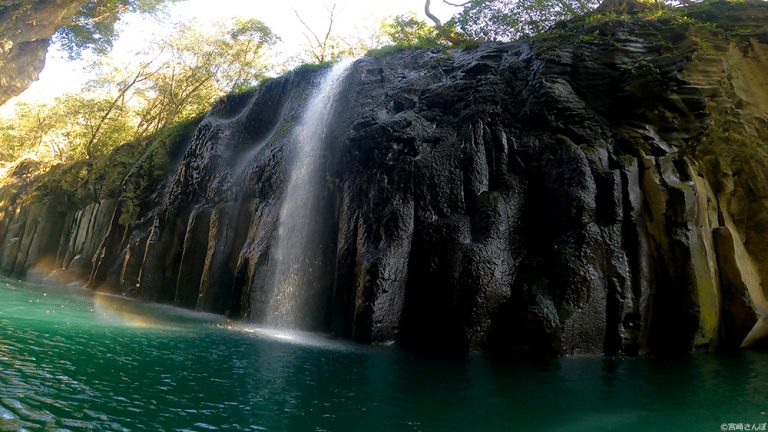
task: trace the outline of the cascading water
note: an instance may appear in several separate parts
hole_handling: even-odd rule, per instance
[[[233,185],[239,186],[244,179],[249,169],[253,166],[255,157],[262,151],[265,146],[272,138],[277,130],[277,126],[280,122],[279,120],[271,131],[268,132],[265,137],[249,146],[247,151],[240,155],[238,155],[238,160],[235,164],[232,170]],[[278,116],[278,119],[282,118],[282,116]]]
[[[275,266],[272,282],[272,292],[266,308],[266,322],[269,326],[288,328],[300,327],[302,315],[314,305],[306,304],[312,301],[310,293],[316,291],[317,275],[321,258],[319,233],[315,221],[323,213],[319,211],[323,186],[322,150],[341,85],[353,61],[347,60],[334,65],[326,74],[308,104],[301,121],[294,131],[295,149],[290,167],[289,176],[280,212],[277,237],[272,250]]]

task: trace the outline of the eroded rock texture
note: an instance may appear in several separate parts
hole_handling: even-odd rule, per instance
[[[87,3],[87,0],[0,0],[0,105],[27,89],[38,77],[43,68],[50,39],[59,28],[68,23],[80,8]]]
[[[321,258],[313,263],[315,308],[305,326],[372,343],[394,341],[406,346],[449,352],[483,351],[526,354],[608,354],[671,353],[734,348],[763,339],[761,320],[767,316],[764,281],[768,281],[768,46],[766,4],[717,4],[687,9],[688,18],[715,23],[703,26],[690,19],[620,19],[579,30],[565,26],[540,39],[450,52],[405,51],[357,60],[345,82],[331,132],[324,137],[326,173],[318,216],[305,222],[316,229]],[[323,71],[304,70],[276,79],[249,93],[224,99],[200,125],[166,187],[141,199],[141,209],[135,210],[135,194],[66,211],[52,201],[19,204],[0,217],[3,270],[20,274],[45,258],[88,280],[96,288],[260,322],[271,292],[272,250],[294,137],[291,132]],[[124,182],[125,191],[134,191],[140,175],[133,171]]]

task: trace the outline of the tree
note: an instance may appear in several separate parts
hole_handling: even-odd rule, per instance
[[[180,24],[172,38],[157,43],[162,59],[156,67],[157,71],[148,81],[137,87],[136,96],[140,101],[141,108],[136,111],[139,120],[134,136],[135,140],[145,137],[177,121],[185,120],[209,109],[218,98],[232,91],[243,91],[264,78],[269,67],[267,53],[279,39],[261,20],[236,20],[228,26],[222,26],[215,34],[207,34],[198,30],[192,25]]]
[[[143,142],[145,138],[172,124],[189,119],[208,110],[218,98],[231,91],[241,91],[263,79],[270,68],[268,52],[278,39],[265,24],[257,20],[237,20],[208,33],[198,30],[194,24],[179,24],[171,37],[154,42],[152,54],[136,52],[137,61],[134,65],[114,64],[109,57],[103,57],[95,65],[98,74],[76,94],[67,94],[56,99],[53,105],[19,105],[12,120],[0,121],[0,160],[14,160],[23,154],[34,153],[43,157],[65,161],[99,158],[117,146],[130,141]]]
[[[132,128],[129,108],[124,99],[116,101],[111,95],[102,97],[74,94],[67,94],[56,99],[54,104],[59,116],[64,119],[63,124],[57,132],[58,137],[64,141],[64,160],[95,159],[104,155],[116,146],[129,140]]]
[[[105,135],[110,137],[113,143],[115,138],[125,138],[119,135],[113,136],[106,133],[115,122],[115,117],[119,116],[125,121],[124,115],[129,111],[128,105],[130,100],[129,93],[133,88],[150,79],[159,72],[152,68],[152,62],[140,64],[137,71],[120,80],[102,80],[102,86],[110,86],[115,87],[115,91],[103,98],[93,106],[102,112],[94,112],[95,118],[91,119],[87,115],[88,139],[84,147],[85,155],[92,160],[96,155],[95,148],[104,146],[99,145],[104,139]],[[125,130],[125,124],[118,130]]]
[[[461,36],[456,33],[452,25],[444,25],[430,10],[431,0],[426,0],[425,2],[424,11],[428,18],[433,21],[436,32],[444,39],[453,45],[457,46],[462,44],[466,41]],[[446,1],[446,3],[459,7],[463,7],[468,6],[471,2],[467,2],[462,4],[452,4]]]
[[[16,137],[15,129],[12,123],[5,121],[0,121],[0,166],[4,162],[10,162],[16,160],[20,155],[21,146],[19,141]]]
[[[344,57],[353,56],[366,52],[369,48],[359,41],[352,43],[341,37],[333,33],[333,28],[336,17],[336,3],[328,10],[328,26],[324,33],[317,33],[303,20],[298,11],[294,10],[295,15],[305,30],[304,35],[308,44],[308,48],[307,52],[310,58],[316,63],[321,63],[332,62]]]
[[[508,41],[542,32],[558,21],[571,18],[594,10],[600,4],[599,0],[469,0],[463,3],[453,3],[443,0],[447,4],[461,8],[460,12],[444,24],[429,11],[430,0],[425,1],[425,13],[435,23],[435,27],[440,36],[454,45],[459,45],[466,39],[478,41],[491,40]]]
[[[0,161],[13,161],[24,155],[39,155],[45,158],[53,157],[58,159],[62,156],[60,148],[55,145],[48,139],[53,132],[61,127],[61,118],[54,106],[40,103],[20,103],[15,106],[14,118],[0,121]]]
[[[114,146],[112,143],[121,143],[126,141],[130,135],[130,120],[125,103],[116,103],[111,96],[106,97],[86,96],[67,94],[56,99],[53,104],[31,103],[17,104],[13,118],[0,122],[0,161],[12,161],[24,156],[33,156],[42,160],[57,160],[62,162],[87,158],[93,159],[104,154]]]
[[[163,5],[177,0],[89,0],[77,13],[69,24],[59,29],[55,36],[55,40],[60,43],[69,54],[71,58],[79,58],[84,51],[92,51],[103,55],[108,52],[117,36],[115,26],[121,16],[125,13],[133,12],[146,13],[158,13]]]
[[[218,98],[231,91],[242,91],[263,79],[270,68],[268,53],[279,39],[261,20],[249,19],[219,25],[216,31],[208,33],[198,30],[194,24],[179,24],[172,36],[153,44],[153,54],[136,52],[137,63],[133,65],[112,64],[108,57],[101,57],[94,67],[98,74],[77,94],[66,94],[56,99],[54,105],[36,104],[19,104],[12,119],[0,121],[0,160],[10,161],[26,154],[62,161],[99,158],[117,146],[132,140],[141,142],[147,137],[174,123],[186,120],[208,110]],[[148,0],[142,4],[135,0],[135,5],[157,5],[160,0]],[[113,2],[104,4],[111,6],[127,3]]]
[[[221,88],[227,91],[239,92],[251,87],[265,78],[269,64],[268,52],[280,39],[265,23],[256,19],[237,19],[229,27],[225,27],[223,32],[218,39],[214,39],[214,47],[220,54],[224,53],[226,62],[223,68],[218,71],[217,79]]]
[[[379,31],[387,40],[390,43],[401,46],[426,46],[428,47],[441,45],[442,41],[434,28],[427,23],[419,19],[413,14],[398,15],[387,18],[382,21]]]

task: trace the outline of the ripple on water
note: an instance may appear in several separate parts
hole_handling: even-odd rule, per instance
[[[754,421],[762,424],[768,401],[762,380],[768,373],[768,357],[750,353],[733,358],[707,357],[671,361],[635,360],[564,359],[496,365],[479,358],[452,362],[418,357],[386,348],[363,348],[310,333],[291,332],[241,325],[214,317],[110,299],[112,309],[96,310],[92,296],[50,291],[44,297],[36,288],[6,287],[0,284],[0,430],[187,430],[191,431],[220,430],[438,431],[453,430],[494,431],[537,429],[577,431],[600,430],[717,430],[722,422]],[[123,319],[102,319],[100,313],[124,313],[154,326],[134,325]],[[52,305],[64,305],[59,314],[45,314]]]

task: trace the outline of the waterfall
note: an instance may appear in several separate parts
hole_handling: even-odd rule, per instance
[[[318,274],[322,258],[318,218],[322,215],[320,198],[325,184],[322,159],[322,151],[341,84],[353,60],[347,60],[334,65],[325,75],[309,101],[300,123],[293,132],[295,148],[288,173],[288,179],[279,216],[278,230],[271,254],[274,264],[272,291],[266,310],[266,323],[271,326],[289,328],[301,327],[301,321],[312,308],[313,293],[317,291]]]
[[[248,146],[248,150],[237,156],[238,160],[235,164],[232,170],[232,179],[235,186],[240,187],[248,171],[254,164],[254,160],[256,157],[273,137],[277,130],[278,126],[282,120],[282,116],[278,115],[278,120],[273,128],[268,132],[264,138]]]

